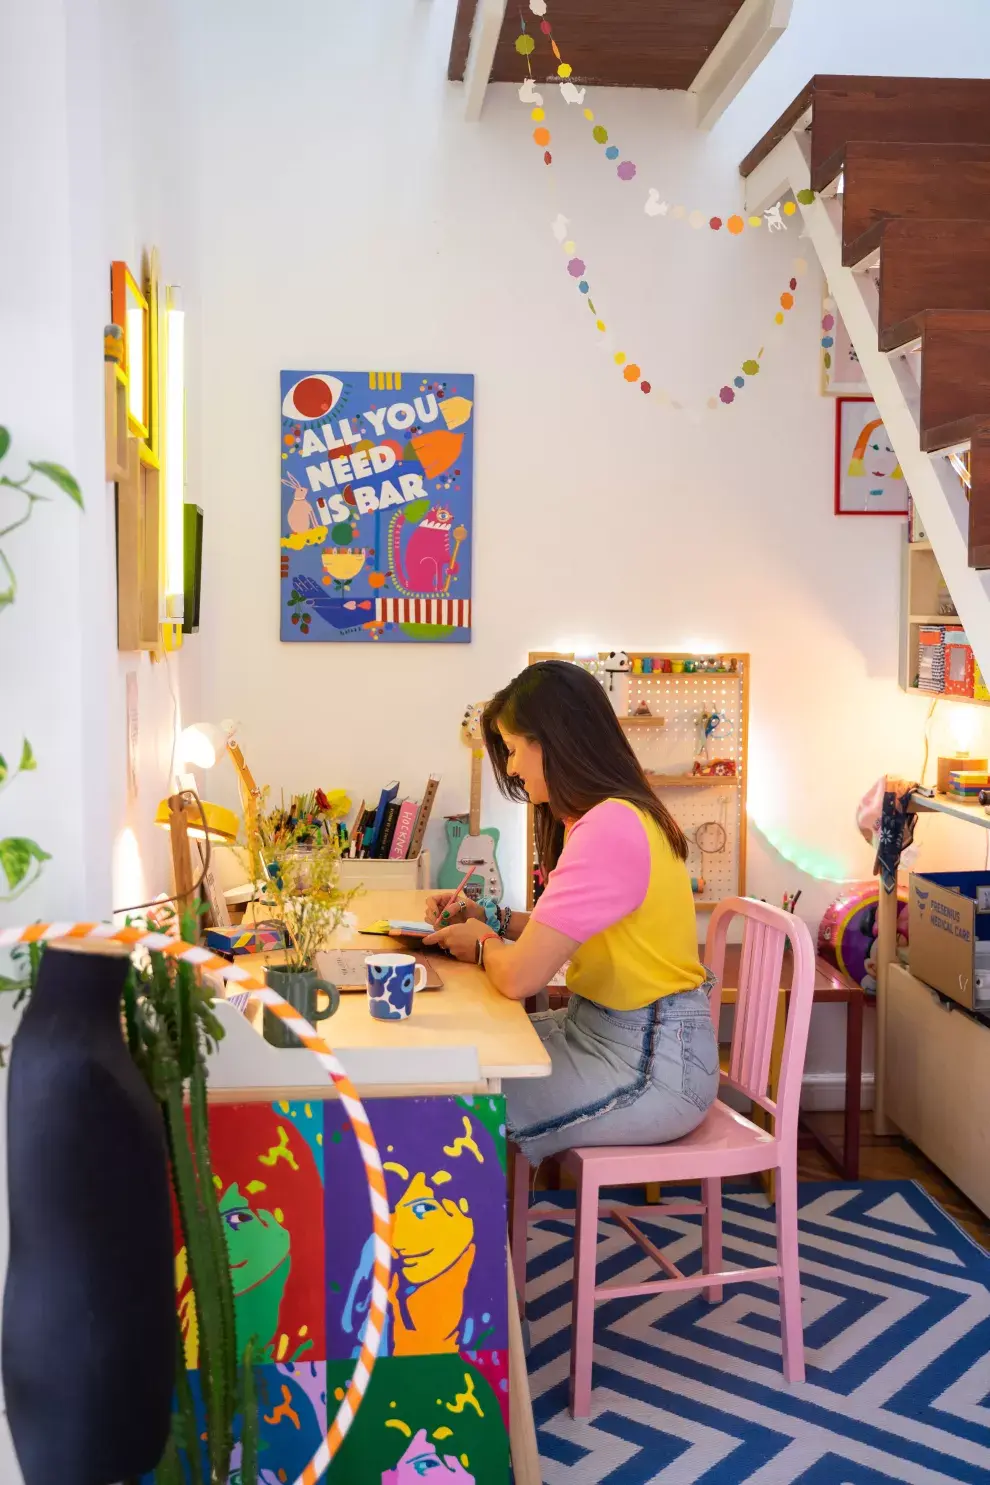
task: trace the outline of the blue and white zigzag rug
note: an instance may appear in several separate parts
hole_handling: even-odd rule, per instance
[[[605,1301],[596,1308],[592,1417],[577,1422],[567,1413],[574,1193],[541,1194],[540,1207],[557,1209],[530,1229],[528,1265],[529,1372],[546,1485],[852,1485],[990,1483],[990,1258],[917,1184],[910,1182],[872,1182],[856,1184],[801,1183],[800,1243],[807,1382],[790,1388],[781,1373],[778,1301],[774,1282],[726,1287],[723,1304],[710,1306],[699,1293]],[[773,1213],[760,1192],[727,1187],[724,1201],[725,1267],[772,1262],[776,1244]],[[599,1225],[598,1283],[657,1278],[657,1269],[615,1224]],[[700,1219],[672,1217],[645,1221],[643,1226],[685,1273],[700,1267]]]

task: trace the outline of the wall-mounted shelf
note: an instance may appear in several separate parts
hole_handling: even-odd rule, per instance
[[[920,689],[917,683],[919,672],[919,634],[922,629],[937,627],[962,628],[962,622],[957,614],[938,611],[950,599],[930,540],[904,543],[901,594],[901,625],[899,675],[901,688],[911,694],[926,696],[933,700],[943,696],[952,701],[966,701],[983,706],[990,704],[990,698],[985,695],[968,696]],[[980,678],[977,668],[975,690],[980,691]]]
[[[690,774],[665,774],[647,773],[647,778],[652,788],[687,788],[738,787],[740,782],[737,776],[694,775]]]
[[[623,729],[645,726],[663,727],[665,724],[665,719],[661,717],[639,715],[618,718]]]

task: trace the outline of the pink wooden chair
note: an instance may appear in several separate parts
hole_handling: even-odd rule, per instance
[[[723,1284],[775,1277],[779,1287],[784,1375],[789,1383],[805,1380],[797,1226],[797,1121],[814,986],[815,952],[807,926],[788,913],[749,899],[728,899],[712,913],[704,960],[718,981],[711,995],[711,1014],[717,1031],[727,932],[736,916],[746,920],[728,1071],[721,1081],[773,1116],[772,1134],[717,1100],[698,1127],[683,1139],[651,1147],[574,1147],[561,1158],[577,1184],[571,1347],[571,1413],[579,1419],[590,1415],[594,1314],[596,1300],[702,1288],[709,1303],[721,1301]],[[722,1269],[722,1179],[776,1171],[777,1264],[739,1270]],[[601,1217],[614,1219],[669,1276],[650,1283],[595,1285],[598,1223]],[[645,1212],[702,1213],[702,1272],[689,1277],[681,1273],[635,1224],[634,1217]],[[626,1207],[598,1201],[602,1187],[676,1182],[701,1179],[702,1201],[662,1201],[658,1208]],[[531,1176],[531,1166],[517,1150],[513,1178],[512,1255],[518,1296],[524,1304],[527,1221]],[[777,1102],[767,1097],[771,1052],[786,938],[791,942],[794,964]]]

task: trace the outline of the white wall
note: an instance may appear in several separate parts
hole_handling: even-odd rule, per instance
[[[395,775],[414,793],[432,768],[444,772],[440,814],[466,807],[468,765],[457,735],[462,706],[506,682],[533,649],[608,646],[748,649],[753,655],[750,804],[754,821],[799,850],[837,864],[835,876],[865,876],[873,863],[853,824],[856,800],[884,769],[919,772],[926,705],[897,690],[898,521],[837,521],[832,514],[834,404],[816,392],[820,281],[813,263],[783,330],[770,321],[799,244],[798,231],[733,240],[642,214],[647,185],[708,214],[740,205],[738,162],[757,136],[731,127],[697,135],[682,95],[593,90],[586,100],[640,169],[635,183],[620,185],[576,112],[550,100],[553,175],[529,137],[532,125],[510,86],[490,88],[481,125],[462,123],[460,89],[444,82],[453,0],[406,0],[356,9],[337,0],[300,0],[289,17],[260,0],[217,0],[203,16],[202,198],[206,540],[204,702],[210,714],[241,719],[243,745],[259,779],[288,790],[343,784],[360,797]],[[281,367],[471,370],[478,379],[474,638],[469,648],[283,645],[278,641],[278,372]],[[736,405],[690,423],[631,390],[605,356],[548,228],[558,209],[569,215],[600,311],[654,381],[701,405],[765,341],[764,368]],[[771,900],[802,886],[802,910],[814,926],[836,887],[806,879],[752,832],[749,889]],[[486,788],[485,815],[503,828],[511,895],[523,893],[523,817]],[[842,1067],[837,1018],[817,1037],[810,1070]],[[798,2],[794,24],[806,24],[811,8]]]
[[[70,468],[82,484],[87,509],[83,516],[64,497],[39,508],[29,527],[3,542],[21,579],[17,605],[0,616],[0,754],[16,760],[23,734],[32,740],[39,768],[0,795],[0,835],[31,835],[53,854],[39,883],[15,903],[0,903],[0,923],[95,917],[170,887],[165,835],[151,826],[156,802],[166,792],[175,696],[196,694],[195,641],[167,668],[117,651],[113,488],[103,478],[103,328],[109,317],[109,264],[116,257],[139,267],[142,248],[158,243],[167,280],[184,284],[189,315],[194,397],[199,309],[185,123],[190,113],[181,88],[182,15],[165,0],[135,8],[122,0],[41,0],[26,6],[0,0],[0,420],[15,436],[4,472],[22,475],[26,459],[55,459]],[[140,790],[136,800],[127,800],[124,696],[127,671],[138,673]],[[19,1479],[4,1425],[0,1433],[0,1480]],[[0,1077],[0,1190],[5,1185],[6,1089]],[[8,996],[0,1004],[0,1043],[8,1042],[16,1021]],[[0,1231],[0,1274],[6,1270],[6,1200]]]

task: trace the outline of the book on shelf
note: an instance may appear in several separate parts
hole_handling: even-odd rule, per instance
[[[385,786],[381,791],[370,834],[366,839],[367,856],[374,858],[380,854],[379,845],[382,835],[386,812],[390,803],[395,799],[398,793],[399,785],[397,780]]]
[[[385,859],[389,858],[401,806],[398,801],[392,800],[387,805],[381,831],[376,844],[375,853],[376,859]]]
[[[348,856],[352,859],[400,860],[417,858],[421,851],[426,829],[430,819],[440,780],[440,775],[430,775],[421,800],[397,799],[399,782],[393,782],[381,790],[377,808],[366,809],[363,801],[354,817],[349,839]]]
[[[397,819],[388,855],[390,860],[405,859],[409,849],[418,812],[418,803],[407,799],[399,807]]]

